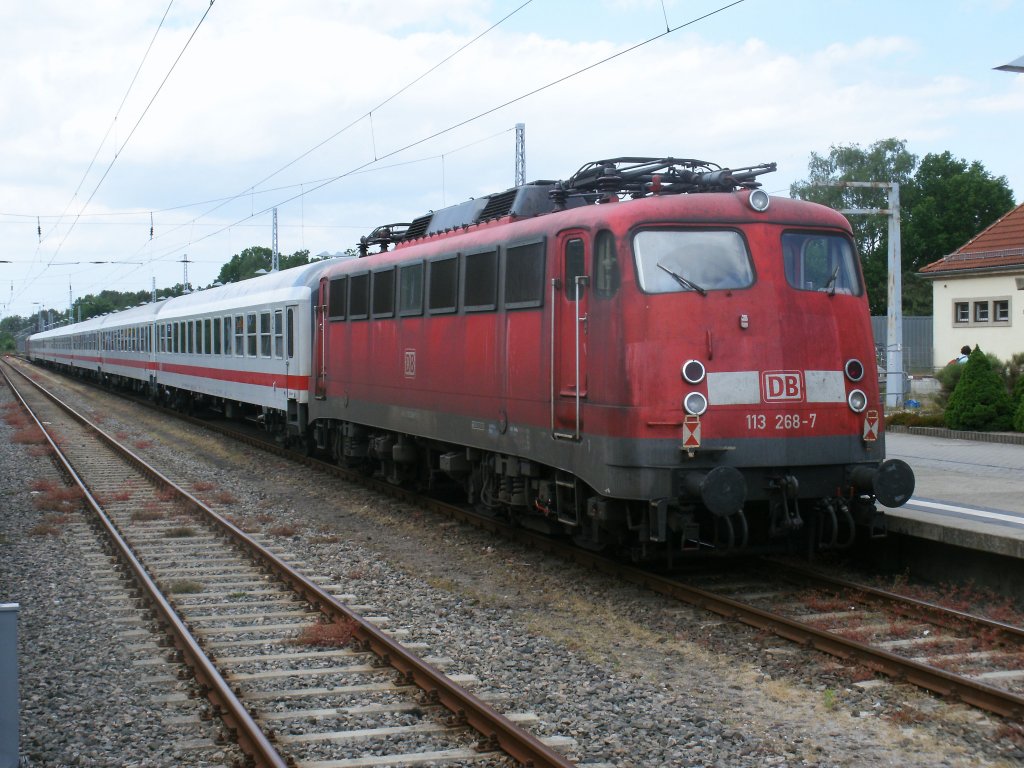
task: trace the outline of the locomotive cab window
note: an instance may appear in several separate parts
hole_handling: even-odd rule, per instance
[[[423,310],[423,282],[424,266],[422,262],[402,265],[399,269],[399,286],[400,300],[399,311],[401,316],[408,316],[421,315]]]
[[[428,309],[433,314],[456,312],[457,307],[458,287],[458,256],[450,256],[429,262],[428,277]]]
[[[469,253],[464,256],[463,306],[466,311],[485,311],[497,309],[498,251],[494,249],[479,253]]]
[[[614,235],[608,230],[600,230],[597,235],[594,244],[594,287],[596,295],[603,298],[611,297],[617,292],[620,282],[620,276]]]
[[[585,248],[584,241],[579,238],[572,238],[565,243],[564,264],[564,275],[563,286],[566,299],[573,301],[577,298],[577,278],[586,275]],[[578,293],[581,299],[585,293],[585,285],[581,283],[578,287]]]
[[[506,249],[504,264],[504,305],[506,309],[532,308],[542,306],[545,286],[545,242],[537,242],[513,246]]]
[[[727,230],[641,230],[634,235],[633,244],[640,288],[646,293],[701,292],[747,288],[754,283],[754,273],[745,241],[738,231]]]
[[[825,292],[831,294],[861,295],[862,289],[855,254],[850,240],[843,236],[830,234],[786,232],[782,236],[782,243],[785,272],[789,285],[800,290]]]

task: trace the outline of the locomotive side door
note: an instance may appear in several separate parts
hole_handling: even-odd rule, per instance
[[[315,398],[321,400],[326,398],[327,376],[326,345],[328,306],[330,284],[328,278],[324,277],[320,280],[314,315],[314,323],[313,370],[315,377]]]
[[[585,232],[577,230],[559,233],[556,244],[557,277],[551,280],[551,432],[555,439],[580,440],[583,416],[583,405],[587,395],[587,370],[589,277],[586,273],[586,266],[589,262],[590,242]]]

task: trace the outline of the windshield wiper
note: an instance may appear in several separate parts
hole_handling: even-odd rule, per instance
[[[826,286],[826,289],[830,296],[834,296],[836,292],[836,286],[838,273],[841,265],[837,263]]]
[[[658,267],[667,273],[677,281],[680,285],[689,290],[697,291],[702,296],[707,296],[707,291],[703,288],[695,283],[671,270],[660,263],[656,263]]]

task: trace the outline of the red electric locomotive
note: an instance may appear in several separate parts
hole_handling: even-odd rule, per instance
[[[850,544],[860,524],[877,532],[881,518],[874,501],[897,507],[911,497],[915,480],[907,464],[885,459],[875,357],[867,300],[848,221],[828,207],[768,196],[755,179],[775,164],[732,170],[695,160],[619,158],[587,165],[566,182],[537,182],[434,212],[410,223],[379,228],[360,245],[364,258],[324,266],[317,289],[308,418],[310,439],[343,463],[374,462],[392,482],[457,483],[470,501],[539,530],[570,534],[583,546],[627,552],[639,560],[685,552],[823,548]]]

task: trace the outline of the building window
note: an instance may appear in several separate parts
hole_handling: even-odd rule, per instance
[[[994,322],[1008,323],[1010,319],[1010,305],[1009,300],[995,300],[993,303]]]
[[[954,302],[954,323],[963,323],[965,324],[970,322],[970,310],[968,302]]]
[[[974,321],[977,323],[987,323],[990,318],[989,302],[985,301],[974,302]]]

